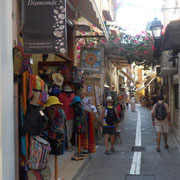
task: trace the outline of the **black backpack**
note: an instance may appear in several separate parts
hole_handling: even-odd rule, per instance
[[[117,117],[114,106],[113,108],[108,108],[107,106],[107,115],[105,119],[108,126],[109,125],[115,125],[115,122],[117,122]]]
[[[156,119],[160,121],[164,120],[167,116],[167,113],[166,108],[164,104],[165,103],[157,103],[156,106],[155,111],[155,115]]]
[[[46,115],[42,116],[39,111],[40,111],[40,107],[39,106],[35,106],[30,104],[28,104],[26,115],[25,114],[24,121],[23,130],[30,135],[40,135],[45,127],[46,125],[47,120],[48,120]]]

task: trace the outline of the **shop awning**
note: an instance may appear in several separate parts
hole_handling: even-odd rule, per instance
[[[108,33],[101,15],[100,11],[99,11],[96,3],[95,0],[67,0],[67,4],[72,8],[74,9],[72,10],[78,13],[78,15],[82,16],[94,25],[100,29],[103,30],[104,33],[106,38],[108,39]]]
[[[178,70],[177,66],[175,67],[173,66],[173,62],[170,62],[168,66],[166,67],[163,66],[161,70],[160,75],[172,75],[178,72]]]
[[[144,85],[147,86],[151,84],[156,78],[157,76],[155,72],[154,74],[147,79],[147,81],[145,81]]]
[[[128,79],[133,81],[134,82],[135,81],[131,76],[121,69],[119,67],[120,72],[128,78]]]

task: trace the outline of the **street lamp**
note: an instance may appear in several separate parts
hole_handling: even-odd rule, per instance
[[[152,20],[152,23],[150,27],[150,29],[152,32],[154,39],[157,40],[161,38],[162,30],[162,26],[163,28],[161,21],[156,18],[155,17],[153,22]]]

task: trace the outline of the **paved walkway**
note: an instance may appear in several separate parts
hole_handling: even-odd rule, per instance
[[[173,134],[170,130],[168,138],[168,143],[170,147],[167,151],[164,148],[164,143],[165,142],[161,141],[161,153],[156,152],[156,136],[155,129],[152,125],[151,116],[151,112],[147,109],[141,106],[137,106],[137,112],[131,112],[129,109],[126,113],[126,116],[124,121],[120,123],[120,128],[122,131],[121,136],[123,144],[121,145],[117,141],[115,147],[116,151],[108,156],[103,154],[105,149],[103,143],[99,145],[96,153],[92,155],[92,158],[78,179],[79,180],[136,180],[134,179],[143,180],[148,180],[152,179],[161,180],[180,180],[180,151],[177,144]],[[145,147],[145,151],[138,152],[134,152],[130,150],[132,146],[136,145],[140,145]]]

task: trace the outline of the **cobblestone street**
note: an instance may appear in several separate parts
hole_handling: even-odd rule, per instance
[[[179,169],[180,165],[180,152],[174,135],[171,130],[168,137],[168,143],[170,147],[168,150],[164,149],[164,145],[163,138],[161,140],[161,152],[158,153],[156,150],[156,134],[155,129],[152,125],[151,116],[151,111],[146,108],[137,105],[137,112],[126,111],[125,119],[120,123],[121,134],[122,144],[120,145],[119,141],[116,141],[115,148],[115,152],[108,156],[104,154],[105,147],[103,142],[97,146],[97,152],[91,156],[92,158],[84,170],[80,175],[78,180],[131,180],[129,179],[136,180],[134,179],[143,180],[180,180],[180,173]],[[131,147],[137,145],[137,135],[142,147],[144,147],[141,152],[137,152],[131,151]],[[140,134],[137,133],[138,128],[137,127],[138,117],[139,119]]]

